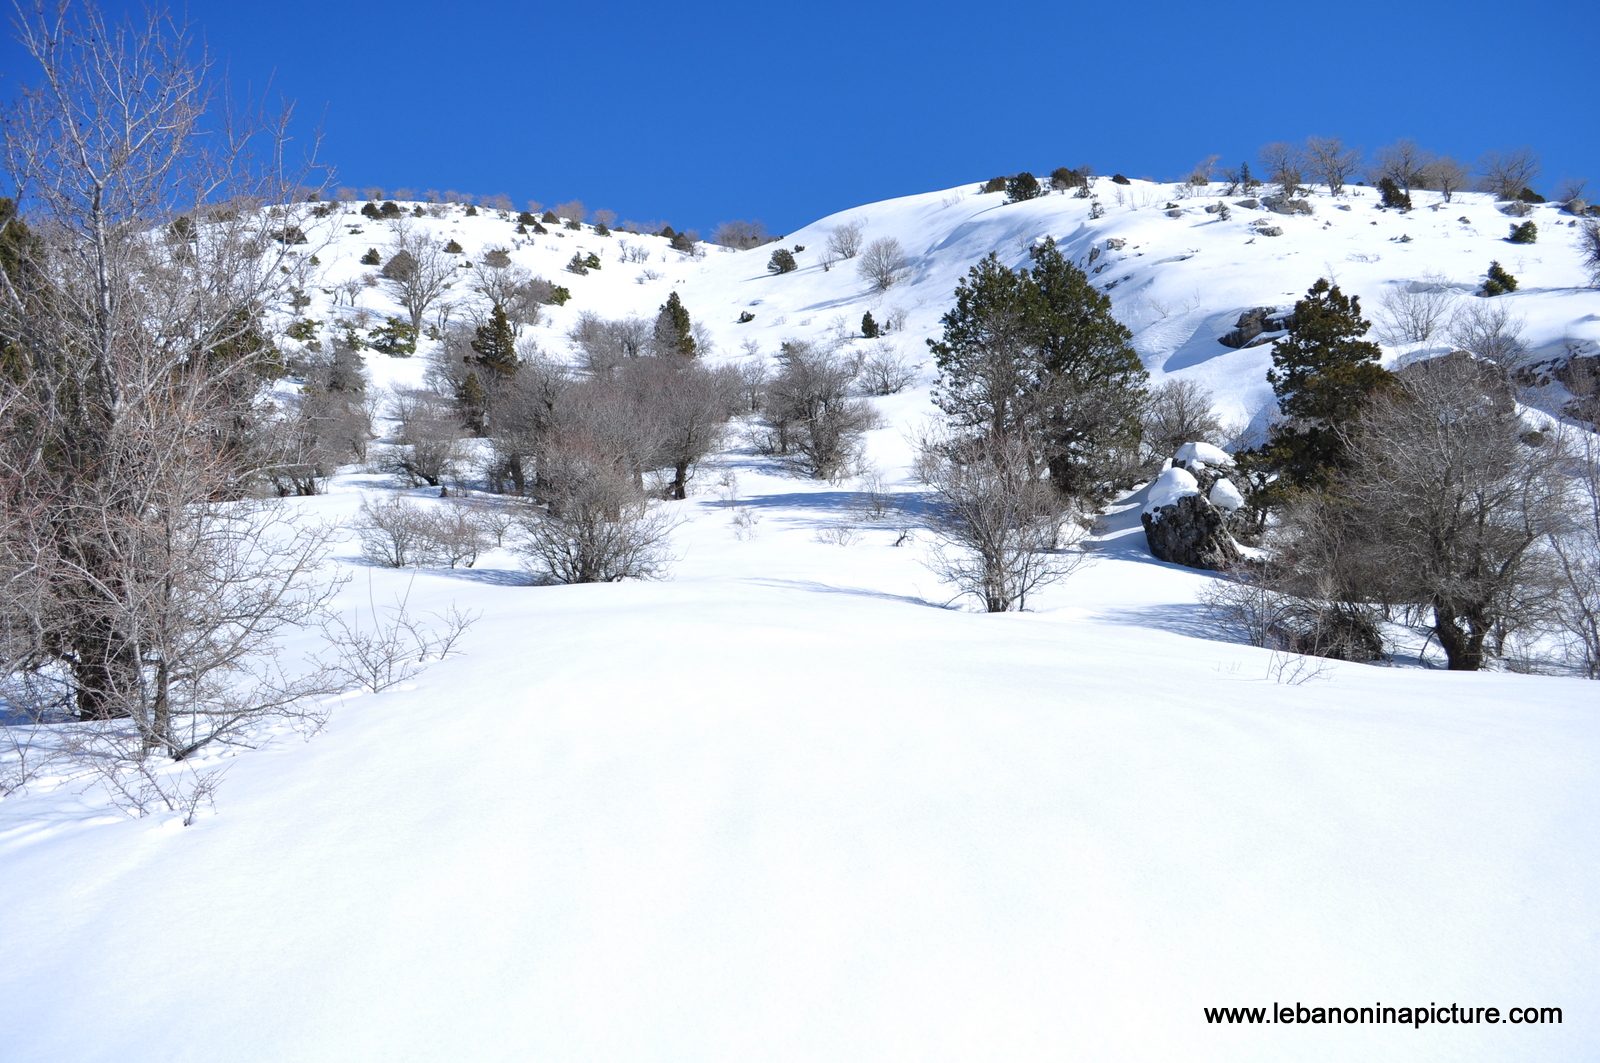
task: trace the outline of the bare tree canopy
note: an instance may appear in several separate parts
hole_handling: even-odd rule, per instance
[[[1480,177],[1479,188],[1494,195],[1497,200],[1516,200],[1526,188],[1530,187],[1541,171],[1540,157],[1529,147],[1525,146],[1508,150],[1487,152],[1479,160],[1476,170]]]

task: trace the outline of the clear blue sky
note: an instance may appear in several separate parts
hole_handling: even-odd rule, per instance
[[[1369,150],[1403,136],[1470,161],[1489,149],[1529,144],[1544,156],[1543,192],[1567,176],[1591,177],[1600,195],[1600,13],[1593,0],[1518,5],[1370,2],[1217,8],[1160,2],[1114,5],[868,2],[756,3],[409,3],[191,0],[186,11],[239,84],[272,82],[310,118],[326,114],[325,157],[337,165],[340,185],[447,189],[552,202],[574,198],[640,221],[659,219],[705,232],[721,220],[758,217],[779,233],[856,204],[1014,172],[1090,163],[1099,172],[1172,179],[1212,152],[1232,166],[1268,141],[1336,134]],[[7,81],[32,77],[13,44],[0,53]],[[112,12],[136,6],[108,0]]]

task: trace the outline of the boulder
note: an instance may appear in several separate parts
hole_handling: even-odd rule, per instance
[[[1169,218],[1181,218],[1184,212],[1180,209],[1172,209],[1165,212]]]
[[[1307,200],[1301,199],[1293,199],[1286,196],[1268,196],[1262,199],[1261,203],[1268,210],[1272,212],[1287,215],[1313,215],[1313,208]]]
[[[1257,199],[1253,198],[1248,198],[1236,202],[1236,206],[1246,209],[1259,209],[1259,203]]]
[[[1123,238],[1108,238],[1105,242],[1105,246],[1108,251],[1113,250],[1120,250],[1124,248],[1127,241]]]
[[[1141,518],[1151,554],[1161,560],[1194,568],[1218,571],[1233,567],[1242,560],[1242,553],[1224,527],[1226,515],[1207,501],[1195,488],[1193,492],[1172,497],[1162,505],[1155,505],[1156,497],[1146,506]],[[1167,470],[1162,479],[1175,472],[1187,476],[1182,470]]]
[[[1283,233],[1283,229],[1276,226],[1258,226],[1255,231],[1260,235],[1264,236],[1273,237],[1281,236]]]
[[[1289,313],[1270,307],[1258,307],[1244,311],[1236,323],[1234,330],[1219,338],[1220,343],[1231,348],[1239,349],[1254,345],[1257,341],[1268,342],[1259,338],[1268,333],[1276,333],[1286,328]]]
[[[1533,208],[1526,203],[1519,200],[1506,203],[1498,207],[1499,211],[1504,215],[1516,217],[1523,217],[1531,213]]]

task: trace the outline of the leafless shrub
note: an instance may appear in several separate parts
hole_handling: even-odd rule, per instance
[[[1479,188],[1494,195],[1497,200],[1505,201],[1516,200],[1524,189],[1530,186],[1540,173],[1541,167],[1539,156],[1530,148],[1525,146],[1519,148],[1485,153],[1478,162]]]
[[[882,396],[897,394],[915,381],[918,374],[918,366],[902,356],[894,344],[886,340],[878,340],[869,350],[864,358],[857,378],[864,392],[869,395]]]
[[[1300,187],[1304,182],[1304,174],[1307,164],[1304,151],[1297,145],[1284,142],[1274,142],[1263,146],[1259,152],[1259,157],[1268,179],[1279,186],[1282,194],[1291,197],[1299,194]]]
[[[765,417],[772,430],[771,450],[788,458],[791,465],[804,474],[818,479],[836,479],[850,475],[864,447],[864,433],[879,422],[871,405],[850,396],[855,368],[832,351],[801,341],[785,342],[779,355],[780,371],[766,389]]]
[[[825,523],[818,527],[812,538],[819,543],[840,546],[851,546],[860,541],[861,533],[854,523],[847,520],[839,520]]]
[[[1383,342],[1390,345],[1428,342],[1444,323],[1455,296],[1442,276],[1430,275],[1417,282],[1408,283],[1387,291],[1380,300],[1377,336]]]
[[[619,254],[623,263],[632,264],[640,264],[650,261],[652,254],[651,250],[648,246],[631,244],[623,240],[619,245]]]
[[[554,212],[559,218],[572,223],[581,223],[586,216],[586,208],[581,200],[574,200],[561,203],[552,208]]]
[[[1083,553],[1063,550],[1074,543],[1082,528],[1070,522],[1072,504],[1054,491],[1043,476],[1043,461],[1021,438],[985,436],[971,439],[932,434],[918,441],[917,477],[931,489],[934,508],[930,524],[939,541],[927,563],[940,579],[953,584],[961,594],[977,598],[990,613],[1026,609],[1028,596],[1044,586],[1068,577],[1084,560]]]
[[[1527,352],[1521,333],[1522,319],[1513,315],[1503,301],[1480,299],[1463,299],[1450,319],[1447,333],[1449,341],[1453,346],[1503,366],[1511,367],[1518,363]]]
[[[1370,179],[1374,185],[1386,177],[1406,192],[1423,186],[1427,169],[1433,159],[1433,155],[1408,138],[1404,138],[1375,151],[1368,172]]]
[[[1440,156],[1431,160],[1423,167],[1421,185],[1442,193],[1446,203],[1451,202],[1454,193],[1467,187],[1469,175],[1467,169],[1460,161],[1450,156]]]
[[[896,498],[880,471],[869,467],[860,476],[860,487],[851,506],[857,518],[864,522],[876,522],[885,520],[894,515],[899,509]]]
[[[463,429],[460,416],[451,400],[435,392],[424,390],[406,390],[396,394],[390,414],[400,423],[395,445],[390,454],[390,467],[407,476],[413,484],[424,483],[437,488],[449,477],[453,477],[464,458],[461,442]]]
[[[885,237],[871,242],[861,254],[857,269],[858,275],[871,283],[876,291],[886,291],[898,282],[908,263],[897,238]]]
[[[397,225],[391,245],[392,255],[382,270],[382,278],[388,282],[395,298],[409,313],[412,327],[420,331],[425,313],[449,288],[455,276],[457,264],[453,256],[444,252],[444,245],[424,231],[403,222]]]
[[[1309,169],[1328,186],[1331,195],[1341,195],[1348,180],[1359,170],[1361,163],[1360,151],[1346,148],[1340,138],[1312,136],[1307,139],[1306,150],[1309,157]]]
[[[826,250],[832,254],[835,260],[840,259],[846,260],[855,258],[861,249],[865,224],[862,220],[853,220],[835,227],[831,230],[826,242]]]
[[[648,356],[654,349],[653,322],[636,316],[618,319],[607,319],[591,311],[583,311],[567,335],[568,340],[580,351],[584,366],[589,372],[599,375],[609,374],[626,360]]]
[[[368,609],[364,618],[359,607],[347,614],[333,613],[319,626],[334,655],[327,669],[345,684],[377,694],[417,677],[430,663],[453,655],[460,640],[481,615],[464,613],[453,605],[442,614],[432,614],[433,624],[412,615],[408,608],[410,588],[391,606],[381,609],[374,603],[369,582]]]
[[[764,225],[759,220],[753,221],[731,221],[722,223],[712,232],[712,242],[725,247],[741,250],[757,247],[774,240],[767,233]]]
[[[557,456],[546,509],[526,511],[519,521],[520,533],[514,546],[539,577],[562,583],[616,582],[625,579],[663,578],[669,560],[669,536],[675,525],[665,513],[653,509],[635,481],[609,460],[573,450]]]
[[[396,568],[423,564],[425,559],[427,517],[421,508],[397,497],[375,503],[370,499],[363,499],[354,527],[360,539],[363,557],[375,564]]]
[[[1224,442],[1222,427],[1214,409],[1212,393],[1204,385],[1192,380],[1176,378],[1167,381],[1150,392],[1142,413],[1142,439],[1149,463],[1158,463],[1172,457],[1178,448],[1189,442],[1208,442],[1218,446]]]
[[[1589,272],[1591,286],[1600,288],[1600,219],[1589,217],[1582,222],[1579,231],[1579,249],[1585,269]]]

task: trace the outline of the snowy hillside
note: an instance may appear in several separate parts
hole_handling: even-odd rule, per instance
[[[524,334],[563,361],[579,314],[653,316],[672,290],[715,341],[712,363],[770,359],[784,339],[853,338],[868,310],[922,373],[916,386],[882,399],[867,456],[905,508],[886,521],[862,515],[862,483],[796,479],[736,432],[675,503],[671,576],[662,582],[532,587],[510,551],[494,550],[472,568],[399,571],[366,565],[352,535],[335,550],[345,610],[406,595],[418,613],[454,605],[482,613],[456,655],[392,691],[343,697],[320,735],[264,734],[259,749],[205,761],[229,769],[213,815],[127,817],[94,789],[44,783],[0,807],[0,1060],[600,1060],[1580,1060],[1600,1041],[1600,723],[1594,685],[1576,679],[1295,660],[1221,640],[1196,600],[1212,575],[1154,561],[1139,523],[1143,490],[1115,502],[1084,547],[1090,563],[1013,615],[966,612],[928,569],[907,437],[932,412],[927,348],[959,278],[990,251],[1012,267],[1049,235],[1109,293],[1153,379],[1198,379],[1241,428],[1268,415],[1270,347],[1220,344],[1248,309],[1292,304],[1321,275],[1360,295],[1370,317],[1386,292],[1436,273],[1467,297],[1495,259],[1523,283],[1508,297],[1534,357],[1600,350],[1600,310],[1559,207],[1533,207],[1537,244],[1507,244],[1510,219],[1478,193],[1403,214],[1378,209],[1373,190],[1310,197],[1310,216],[1247,209],[1213,194],[1174,200],[1170,186],[1096,180],[1094,201],[1059,194],[1013,205],[968,185],[841,211],[760,249],[683,254],[661,237],[559,229],[519,236],[514,213],[406,218],[476,263],[493,247],[572,294]],[[359,259],[390,244],[393,224],[350,213],[299,219],[318,262],[305,288],[319,337],[404,315]],[[1207,1023],[1205,1007],[1370,1006],[1562,1007],[1561,1025],[1299,1026]],[[821,266],[830,231],[859,220],[865,242],[894,237],[907,256],[900,282],[874,293],[849,260]],[[321,495],[285,503],[347,525],[363,498],[406,489],[396,476],[351,466]],[[421,386],[431,340],[412,358],[365,354],[375,387]],[[768,273],[773,247],[799,248],[795,273]],[[562,268],[578,252],[602,262],[583,276]]]

